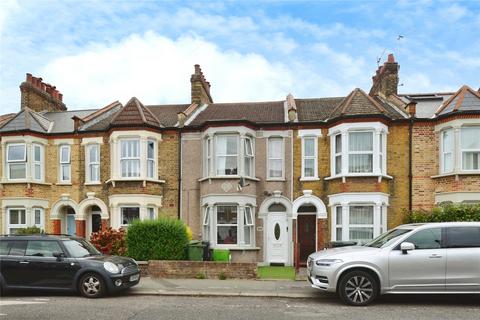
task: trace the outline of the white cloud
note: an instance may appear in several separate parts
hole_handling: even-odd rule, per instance
[[[4,0],[0,2],[0,34],[2,34],[4,25],[5,25],[8,19],[12,14],[20,9],[20,8],[19,4],[17,0]]]
[[[467,14],[467,9],[464,7],[457,4],[454,4],[446,8],[441,8],[439,9],[440,13],[440,16],[444,18],[446,22],[452,23],[457,21],[463,17]]]

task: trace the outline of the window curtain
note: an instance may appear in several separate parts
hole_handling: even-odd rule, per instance
[[[269,177],[278,178],[283,176],[282,164],[282,160],[283,138],[270,138],[268,146],[269,162]]]
[[[237,161],[238,139],[236,136],[222,136],[220,135],[216,137],[216,148],[215,150],[217,157],[216,165],[217,169],[217,174],[222,175],[237,175],[238,171]]]
[[[349,172],[354,173],[365,173],[373,171],[373,132],[351,132],[349,135]]]
[[[363,243],[373,238],[374,209],[373,206],[350,206],[349,211],[349,239],[361,243]]]

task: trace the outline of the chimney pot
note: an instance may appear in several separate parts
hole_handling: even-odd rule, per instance
[[[59,93],[59,100],[62,101],[63,101],[63,94]]]
[[[32,74],[28,73],[26,73],[26,82],[31,83],[32,83]]]
[[[392,53],[388,55],[388,60],[387,58],[388,63],[394,63],[395,61],[394,56]]]

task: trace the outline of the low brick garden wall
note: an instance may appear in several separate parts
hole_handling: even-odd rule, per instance
[[[257,263],[228,263],[208,261],[166,261],[152,260],[154,261],[143,262],[139,262],[142,276],[148,276],[160,278],[195,278],[201,274],[210,279],[218,279],[221,273],[230,279],[253,279],[257,278]]]

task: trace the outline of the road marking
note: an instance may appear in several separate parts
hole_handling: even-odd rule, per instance
[[[17,305],[37,304],[44,304],[47,302],[33,301],[28,301],[10,300],[1,300],[0,302],[0,306]]]

